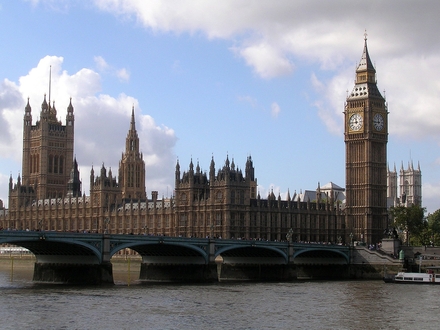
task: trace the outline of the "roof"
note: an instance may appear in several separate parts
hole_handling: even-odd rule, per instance
[[[364,47],[361,59],[357,68],[356,72],[360,72],[367,71],[376,72],[374,67],[372,63],[368,52],[367,43],[367,38],[365,37],[364,41],[365,39]]]
[[[345,188],[343,188],[339,186],[332,182],[330,182],[325,185],[321,187],[321,191],[324,190],[329,190],[333,189],[334,190],[345,191]]]

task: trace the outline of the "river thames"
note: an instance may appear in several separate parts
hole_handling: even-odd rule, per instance
[[[198,285],[166,284],[143,284],[136,281],[138,269],[136,263],[125,260],[114,266],[115,285],[98,287],[83,286],[37,285],[32,282],[32,261],[2,259],[0,267],[0,329],[224,329],[419,329],[434,329],[439,327],[439,300],[440,286],[386,284],[381,281],[312,281],[281,283],[222,283]]]

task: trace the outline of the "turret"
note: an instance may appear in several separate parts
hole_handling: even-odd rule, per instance
[[[67,107],[66,124],[68,127],[72,127],[74,124],[74,113],[73,115],[74,109],[72,105],[72,98],[70,98],[69,106]]]
[[[92,190],[94,183],[94,171],[93,164],[90,172],[90,191]]]
[[[29,130],[32,124],[32,117],[31,112],[32,110],[29,102],[29,98],[28,97],[26,108],[25,106],[24,124],[25,129],[29,127]]]
[[[69,197],[81,197],[81,183],[80,176],[78,168],[78,164],[76,158],[75,156],[73,166],[70,173],[70,178],[68,182],[67,195]]]
[[[255,180],[254,175],[254,171],[253,162],[251,156],[248,156],[246,163],[245,173],[246,179],[246,180],[253,181]]]
[[[179,160],[177,159],[175,171],[175,187],[178,187],[180,183],[180,167]]]
[[[213,156],[212,157],[210,165],[209,179],[211,183],[212,184],[215,180],[215,164]]]
[[[190,184],[193,184],[194,182],[194,167],[192,159],[192,157],[189,165],[189,170],[188,174],[189,176],[189,180]]]

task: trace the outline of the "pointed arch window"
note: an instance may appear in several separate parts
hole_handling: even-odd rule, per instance
[[[53,173],[53,156],[51,155],[49,155],[48,160],[48,173]]]
[[[61,156],[59,158],[59,173],[62,174],[64,173],[64,169],[63,171],[64,165],[64,158],[65,157]]]
[[[59,158],[60,157],[56,156],[54,158],[53,170],[54,168],[54,173],[58,173],[58,162]]]

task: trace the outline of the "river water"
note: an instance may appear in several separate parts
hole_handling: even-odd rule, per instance
[[[335,281],[275,283],[223,283],[200,285],[162,284],[142,284],[136,281],[137,266],[128,264],[113,268],[116,285],[99,287],[48,285],[39,285],[32,283],[32,266],[19,261],[0,260],[0,329],[211,329],[417,329],[436,329],[439,325],[439,300],[440,286],[386,284],[381,281]]]

